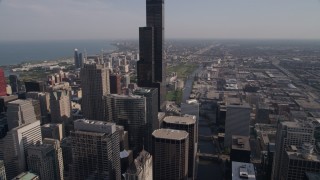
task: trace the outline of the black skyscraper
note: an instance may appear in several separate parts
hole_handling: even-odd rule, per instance
[[[14,93],[18,93],[19,91],[18,77],[15,75],[10,75],[9,77],[10,83],[11,89],[12,87],[12,92]]]
[[[141,87],[154,87],[158,88],[159,96],[158,98],[159,102],[159,108],[163,107],[165,101],[166,91],[166,62],[163,56],[164,27],[164,0],[146,0],[147,27],[143,27],[139,29],[139,36],[140,59],[137,64],[138,78],[138,85]]]

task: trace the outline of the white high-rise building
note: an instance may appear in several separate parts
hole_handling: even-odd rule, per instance
[[[9,131],[14,128],[21,126],[21,125],[31,123],[37,120],[36,117],[34,106],[33,107],[32,101],[19,99],[8,103],[7,115],[8,129]]]
[[[34,122],[22,125],[18,127],[12,129],[8,132],[6,137],[4,139],[4,144],[3,151],[4,159],[6,170],[7,177],[8,179],[12,179],[14,177],[18,174],[23,172],[26,171],[26,163],[27,151],[28,147],[29,147],[37,143],[41,143],[42,141],[40,125],[40,121],[36,121]]]

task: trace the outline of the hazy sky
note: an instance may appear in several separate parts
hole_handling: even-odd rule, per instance
[[[165,0],[165,32],[166,38],[259,38],[292,39],[320,39],[320,0]],[[138,27],[145,26],[145,0],[0,0],[0,41],[17,40],[86,39],[99,39],[138,38]]]

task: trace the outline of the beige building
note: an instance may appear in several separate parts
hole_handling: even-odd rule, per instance
[[[58,90],[50,93],[50,98],[51,118],[51,122],[54,123],[68,123],[72,118],[72,113],[70,96],[70,92],[66,90]]]

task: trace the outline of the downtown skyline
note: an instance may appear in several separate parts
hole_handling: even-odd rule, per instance
[[[166,14],[165,22],[166,30],[166,38],[170,39],[174,38],[205,39],[203,38],[218,39],[320,39],[320,26],[318,22],[320,3],[318,0],[313,0],[304,2],[297,0],[285,0],[280,2],[273,0],[266,2],[257,2],[252,0],[238,1],[232,0],[225,2],[204,0],[199,3],[189,0],[183,1],[177,0],[175,1],[168,1],[165,6]],[[32,1],[28,0],[24,1],[14,1],[2,0],[0,3],[0,23],[3,27],[0,36],[0,41],[57,40],[68,39],[72,40],[79,39],[137,39],[139,33],[137,27],[142,27],[145,23],[145,10],[142,8],[144,1],[138,0],[127,2],[120,2],[113,0],[96,0],[88,2],[71,0],[63,3],[64,6],[59,6],[62,2],[61,0],[53,1]]]

